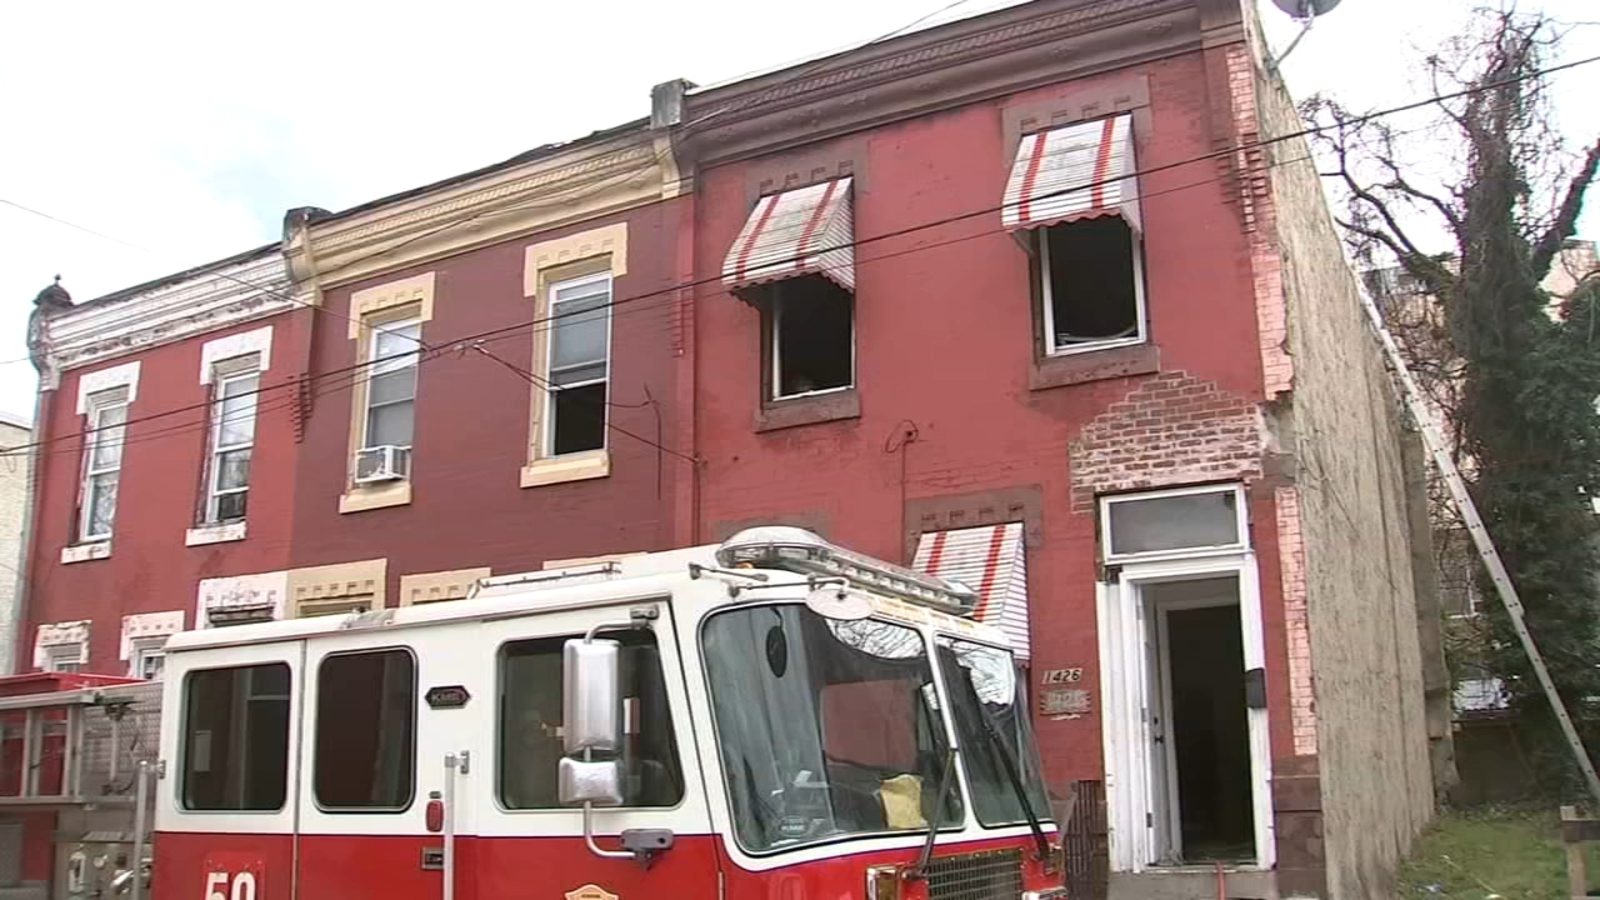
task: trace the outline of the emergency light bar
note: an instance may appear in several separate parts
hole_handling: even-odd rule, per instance
[[[759,526],[740,531],[722,543],[716,553],[719,565],[728,568],[743,566],[790,571],[804,575],[842,578],[854,586],[888,593],[913,603],[962,617],[972,617],[977,598],[971,589],[955,581],[927,575],[833,545],[813,532],[792,526]]]

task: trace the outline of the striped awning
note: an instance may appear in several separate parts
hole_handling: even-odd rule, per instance
[[[1001,221],[1007,230],[1026,229],[1105,215],[1121,215],[1135,232],[1141,230],[1131,115],[1124,115],[1027,134],[1021,140],[1006,189]]]
[[[1030,646],[1025,552],[1022,523],[1006,523],[925,533],[920,537],[913,566],[921,572],[959,581],[978,593],[974,618],[1005,631],[1019,660],[1028,660]]]
[[[851,200],[852,178],[846,177],[761,197],[726,256],[723,271],[724,284],[733,289],[810,274],[821,274],[853,292],[854,286],[853,230]]]

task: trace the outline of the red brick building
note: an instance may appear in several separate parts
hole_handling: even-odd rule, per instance
[[[36,668],[155,675],[163,636],[180,628],[458,599],[481,577],[578,559],[709,542],[751,523],[798,523],[858,550],[970,581],[1023,655],[1050,788],[1078,803],[1077,829],[1103,808],[1115,894],[1149,879],[1201,891],[1186,863],[1224,861],[1238,890],[1274,895],[1372,896],[1431,812],[1430,738],[1447,739],[1447,691],[1420,647],[1432,596],[1412,565],[1417,522],[1401,421],[1306,149],[1286,89],[1266,68],[1251,4],[1233,0],[1040,0],[717,88],[658,85],[650,118],[338,213],[292,210],[280,244],[74,307],[52,289],[41,294],[33,347],[43,375],[22,653]]]

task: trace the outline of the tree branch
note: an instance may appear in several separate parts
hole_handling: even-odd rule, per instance
[[[1578,171],[1568,183],[1566,192],[1555,219],[1535,244],[1530,260],[1535,278],[1542,281],[1549,271],[1565,240],[1573,235],[1587,189],[1594,180],[1600,167],[1600,139],[1589,149]]]

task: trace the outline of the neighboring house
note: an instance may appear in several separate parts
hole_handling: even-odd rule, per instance
[[[159,641],[173,629],[458,599],[483,575],[714,540],[752,522],[800,523],[850,547],[973,583],[1023,658],[1050,788],[1077,804],[1069,831],[1107,822],[1112,895],[1213,890],[1212,860],[1228,867],[1231,890],[1254,896],[1376,897],[1434,807],[1429,699],[1428,612],[1412,554],[1428,552],[1401,415],[1303,141],[1255,142],[1302,129],[1288,93],[1267,69],[1252,3],[1235,0],[1039,0],[711,89],[668,81],[653,90],[651,117],[341,212],[291,210],[280,244],[74,307],[58,287],[42,293],[33,335],[42,378],[40,473],[23,644],[39,668],[156,675]]]
[[[23,450],[0,459],[0,674],[9,674],[16,671],[15,643],[16,617],[23,564],[23,546],[30,491],[30,452]],[[25,448],[32,442],[32,424],[24,418],[0,412],[0,452],[12,448]]]

